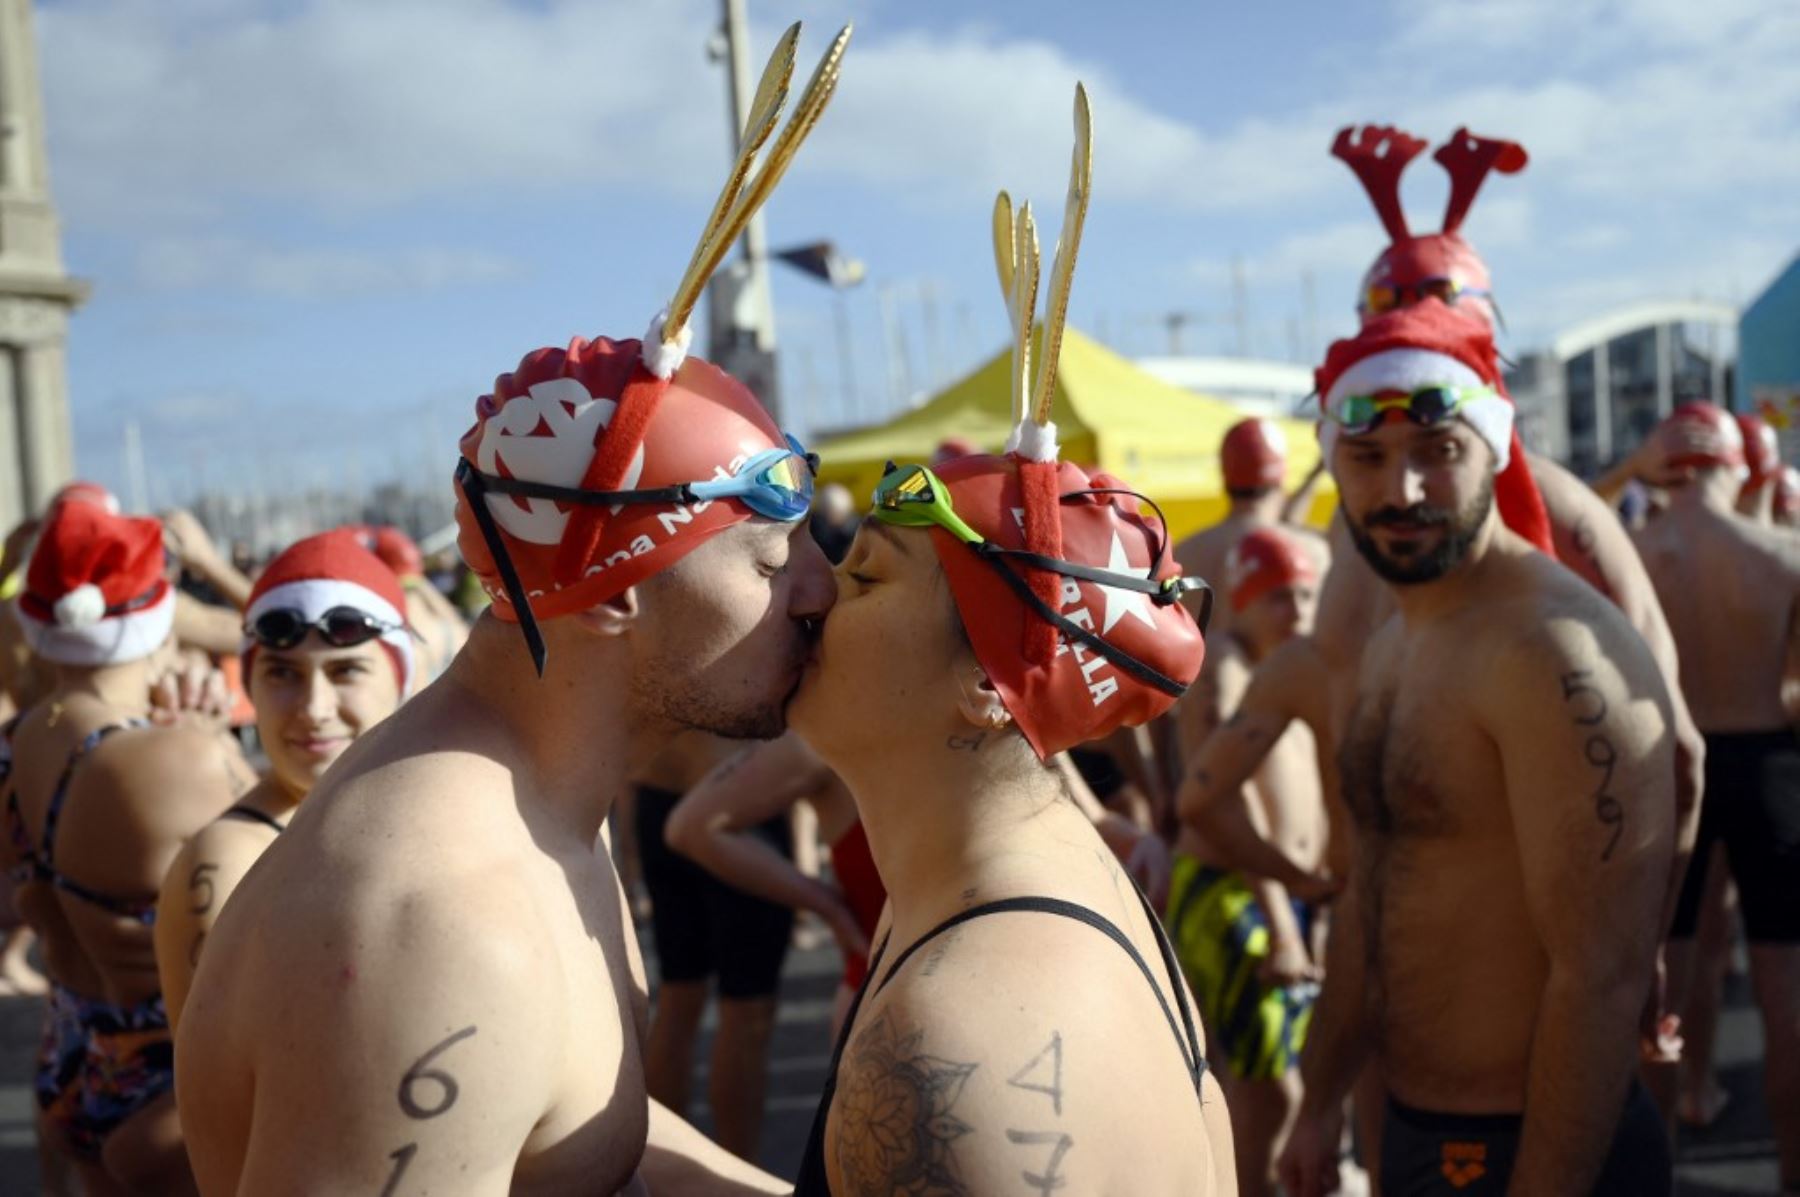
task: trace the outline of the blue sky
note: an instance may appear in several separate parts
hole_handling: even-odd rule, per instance
[[[1384,242],[1360,187],[1326,151],[1340,124],[1380,119],[1440,141],[1459,125],[1523,141],[1533,158],[1525,174],[1490,180],[1465,230],[1491,263],[1516,349],[1533,346],[1573,322],[1634,299],[1702,297],[1744,303],[1800,248],[1800,9],[1789,0],[1377,0],[1356,4],[814,2],[750,1],[757,65],[786,21],[804,17],[803,71],[845,19],[857,23],[837,98],[766,213],[773,246],[830,238],[869,265],[870,279],[845,298],[853,329],[855,393],[843,391],[830,293],[786,270],[775,281],[789,423],[814,428],[876,417],[892,403],[878,295],[884,287],[901,321],[911,384],[941,384],[1001,345],[1004,322],[985,231],[995,189],[1030,198],[1051,231],[1061,217],[1074,81],[1088,83],[1095,121],[1094,197],[1071,306],[1071,322],[1133,356],[1166,350],[1160,314],[1179,309],[1211,318],[1187,329],[1188,352],[1231,352],[1231,260],[1243,260],[1254,354],[1311,361],[1350,324],[1356,278]],[[71,269],[95,283],[69,346],[80,471],[118,487],[123,422],[141,424],[157,502],[193,491],[444,478],[475,398],[531,348],[582,334],[639,335],[678,277],[727,163],[722,74],[704,53],[716,0],[181,0],[41,0],[37,15],[53,177]],[[1422,158],[1404,188],[1415,229],[1436,229],[1446,189],[1441,169]],[[1309,323],[1301,280],[1310,273],[1317,302]]]

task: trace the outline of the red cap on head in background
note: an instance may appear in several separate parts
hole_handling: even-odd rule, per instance
[[[89,496],[64,498],[52,505],[33,551],[17,606],[26,640],[39,657],[62,664],[91,667],[120,664],[148,656],[167,640],[173,624],[175,593],[166,576],[162,528],[158,519],[120,517]]]
[[[1757,414],[1740,412],[1734,415],[1744,445],[1745,463],[1750,472],[1744,487],[1749,490],[1756,490],[1774,480],[1781,468],[1779,441],[1775,429]]]
[[[1485,387],[1493,393],[1460,403],[1455,416],[1474,429],[1493,451],[1496,465],[1495,499],[1505,525],[1553,556],[1548,515],[1517,438],[1513,405],[1500,386],[1500,369],[1490,324],[1432,298],[1369,320],[1355,337],[1334,342],[1314,377],[1323,412],[1340,396],[1412,392],[1428,386]],[[1341,428],[1329,416],[1322,416],[1318,431],[1328,468]]]
[[[1658,427],[1656,434],[1662,440],[1668,455],[1668,464],[1673,467],[1702,469],[1725,468],[1747,474],[1745,443],[1739,424],[1729,413],[1708,400],[1690,400],[1677,405]]]
[[[1266,594],[1279,589],[1317,582],[1318,571],[1310,556],[1292,536],[1274,527],[1261,527],[1253,530],[1240,539],[1228,555],[1226,568],[1228,597],[1234,611],[1241,611]]]
[[[1220,451],[1221,468],[1225,486],[1230,492],[1259,491],[1280,486],[1286,474],[1287,454],[1286,438],[1279,425],[1268,419],[1253,417],[1239,421],[1225,434]]]
[[[60,504],[72,502],[93,504],[100,507],[110,514],[117,515],[121,513],[121,507],[116,497],[104,487],[97,484],[77,480],[64,485],[52,498],[49,507],[53,509]]]
[[[284,609],[298,612],[303,623],[315,623],[333,608],[348,607],[366,614],[385,627],[379,638],[396,671],[402,697],[409,692],[416,672],[412,636],[405,623],[405,597],[395,571],[366,548],[359,529],[341,528],[298,541],[274,557],[256,580],[245,611],[245,627],[252,627],[267,611]],[[246,686],[251,675],[257,641],[247,635],[242,648]]]

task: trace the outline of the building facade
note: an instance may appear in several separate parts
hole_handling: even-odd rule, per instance
[[[1699,301],[1640,303],[1585,322],[1558,336],[1548,349],[1520,355],[1505,377],[1518,406],[1521,436],[1528,447],[1563,462],[1581,476],[1592,477],[1634,449],[1678,402],[1700,398],[1728,404],[1737,342],[1738,311],[1728,305]]]

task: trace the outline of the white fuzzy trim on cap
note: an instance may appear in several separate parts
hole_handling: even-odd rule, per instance
[[[104,616],[96,621],[79,627],[39,620],[20,606],[14,606],[26,639],[34,654],[55,663],[86,667],[94,667],[121,664],[147,657],[167,640],[172,628],[176,603],[174,587],[168,587],[160,601],[143,608],[108,618]]]
[[[1041,425],[1027,420],[1017,426],[1008,442],[1008,452],[1015,451],[1029,460],[1054,464],[1058,460],[1059,446],[1057,439],[1057,428],[1053,421]]]
[[[380,640],[398,652],[403,665],[402,696],[409,693],[416,674],[416,663],[411,633],[407,630],[405,616],[387,600],[369,588],[339,578],[311,578],[275,585],[257,598],[245,612],[244,625],[249,628],[266,611],[278,609],[299,610],[307,621],[316,621],[334,607],[347,606],[365,612],[393,629],[382,634]],[[253,637],[246,635],[241,649],[246,652],[256,646]]]
[[[693,332],[691,325],[684,325],[677,333],[672,343],[665,343],[665,325],[669,313],[665,308],[654,316],[642,342],[641,357],[646,368],[658,378],[666,381],[671,378],[684,362],[692,342]]]
[[[1347,394],[1372,394],[1383,390],[1408,392],[1435,385],[1480,387],[1492,385],[1465,363],[1451,356],[1424,349],[1398,348],[1374,354],[1355,363],[1336,379],[1322,402],[1328,411],[1334,401]],[[1488,444],[1495,457],[1495,473],[1505,470],[1509,462],[1511,437],[1515,415],[1513,405],[1498,393],[1463,403],[1456,414]],[[1328,465],[1341,427],[1327,416],[1318,423],[1318,437]]]
[[[93,583],[82,583],[53,603],[53,613],[58,626],[66,628],[82,628],[98,623],[105,617],[107,605],[102,591]]]

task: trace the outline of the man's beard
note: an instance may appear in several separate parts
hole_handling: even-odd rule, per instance
[[[1485,479],[1480,491],[1459,513],[1418,504],[1405,509],[1383,508],[1371,513],[1361,526],[1346,516],[1345,524],[1362,557],[1383,580],[1396,585],[1413,585],[1434,581],[1446,575],[1464,559],[1486,521],[1493,504],[1493,479]],[[1390,556],[1380,548],[1371,534],[1372,528],[1400,523],[1443,528],[1444,534],[1436,546],[1416,554],[1398,558]]]

